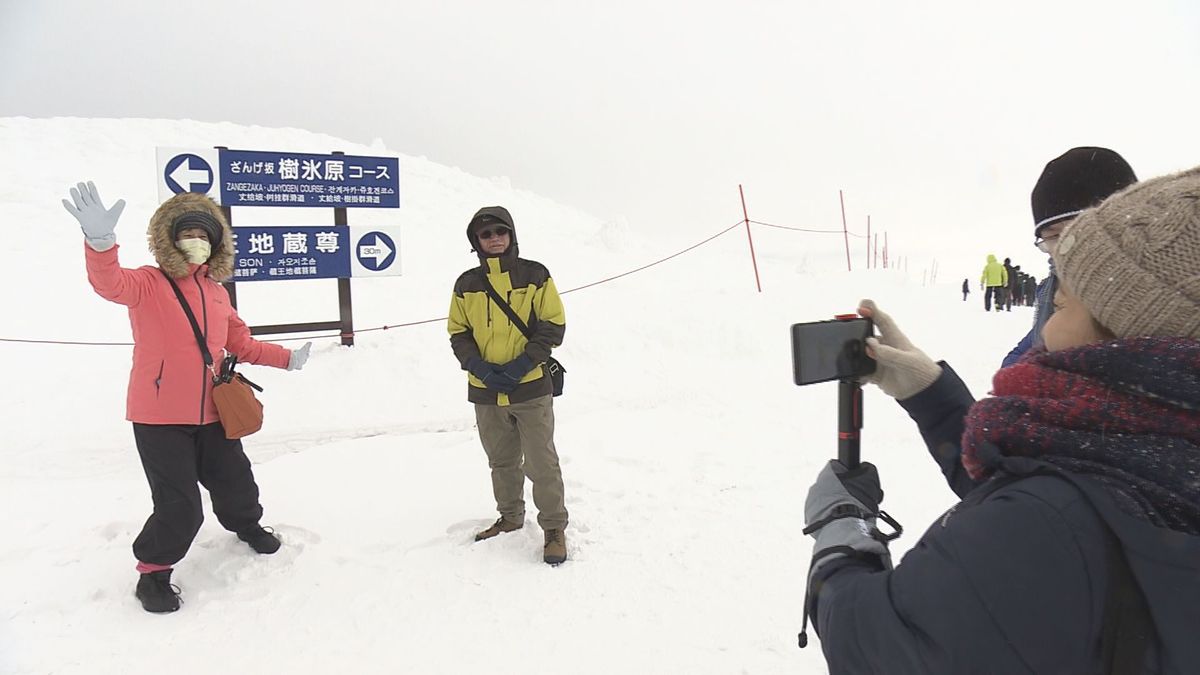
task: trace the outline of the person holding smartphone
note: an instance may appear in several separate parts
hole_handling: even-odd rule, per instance
[[[935,363],[904,336],[893,319],[868,300],[859,311],[874,320],[880,337],[865,340],[877,370],[866,379],[900,401],[918,425],[951,488],[963,499],[932,524],[900,564],[893,567],[885,539],[875,527],[884,493],[874,466],[865,463],[851,469],[830,461],[809,491],[805,506],[806,532],[815,536],[806,615],[811,615],[832,673],[1188,673],[1200,662],[1200,643],[1193,634],[1200,623],[1200,237],[1200,171],[1200,167],[1131,186],[1076,216],[1061,234],[1054,253],[1058,278],[1054,312],[1043,328],[1044,347],[995,375],[992,396],[976,403],[948,365]]]

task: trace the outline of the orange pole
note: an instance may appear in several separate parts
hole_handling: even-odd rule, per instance
[[[867,226],[866,249],[867,251],[866,266],[869,270],[871,266],[871,219],[869,214],[867,217]]]
[[[851,261],[848,240],[848,230],[845,212],[843,194],[841,190],[839,190],[839,200],[841,204],[841,208],[843,224],[843,228],[846,252],[848,271],[851,271]]]
[[[739,193],[741,197],[744,219],[752,261],[752,265],[754,269],[757,290],[761,293],[761,285],[759,273],[757,266],[747,209],[742,185],[739,183]]]

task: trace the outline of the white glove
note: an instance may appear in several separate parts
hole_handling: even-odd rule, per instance
[[[291,351],[287,368],[288,371],[301,370],[309,358],[309,353],[313,342],[309,341],[304,344],[301,348]]]
[[[863,299],[858,309],[860,315],[872,319],[879,335],[867,339],[867,354],[877,361],[875,372],[862,379],[875,384],[888,395],[898,400],[908,399],[932,385],[942,373],[941,368],[923,352],[915,347],[898,328],[890,316],[877,308],[873,300]]]
[[[67,211],[79,221],[87,243],[91,248],[99,252],[105,251],[116,245],[115,227],[125,207],[125,200],[118,200],[110,210],[105,208],[94,184],[90,180],[87,184],[78,182],[77,187],[69,189],[74,204],[63,198],[62,202]]]

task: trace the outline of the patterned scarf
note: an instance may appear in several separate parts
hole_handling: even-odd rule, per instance
[[[994,396],[975,403],[967,416],[963,442],[963,465],[974,479],[986,478],[994,469],[984,444],[991,444],[1005,456],[1033,457],[1102,483],[1123,511],[1158,526],[1195,535],[1200,534],[1200,341],[1177,338],[1142,338],[1107,341],[1056,352],[1032,351],[1017,363],[998,372],[993,379]]]

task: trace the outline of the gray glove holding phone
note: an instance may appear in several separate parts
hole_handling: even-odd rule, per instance
[[[76,187],[70,189],[71,202],[63,198],[62,202],[67,211],[78,221],[85,236],[85,240],[89,247],[98,252],[106,251],[116,245],[115,227],[125,207],[125,200],[118,200],[111,209],[105,209],[94,183],[78,183]]]

